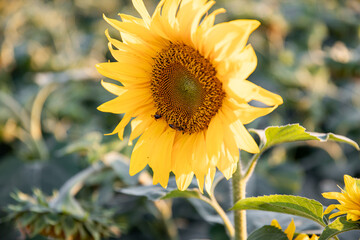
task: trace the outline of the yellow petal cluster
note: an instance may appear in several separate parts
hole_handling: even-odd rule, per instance
[[[105,34],[109,41],[109,48],[116,61],[96,64],[97,70],[103,75],[122,83],[119,85],[102,81],[102,86],[117,97],[97,107],[101,111],[125,115],[112,133],[117,134],[122,141],[125,126],[130,122],[132,130],[129,143],[138,138],[133,150],[130,165],[130,175],[134,175],[149,165],[153,172],[153,184],[160,183],[163,187],[167,186],[170,172],[174,174],[179,190],[186,190],[195,175],[201,192],[204,186],[209,192],[217,168],[229,179],[235,171],[239,157],[239,149],[252,153],[260,152],[258,146],[244,126],[255,119],[271,112],[284,101],[280,96],[266,90],[247,80],[248,76],[254,71],[257,65],[257,58],[251,45],[247,43],[249,36],[260,24],[257,20],[237,20],[214,24],[216,14],[225,13],[225,9],[217,9],[209,13],[210,8],[214,5],[215,1],[199,0],[161,0],[152,15],[149,14],[142,0],[133,0],[133,5],[142,18],[119,13],[121,21],[104,17],[109,24],[120,32],[122,41],[112,38],[106,30]],[[154,69],[159,69],[155,60],[161,52],[171,52],[171,44],[193,49],[215,69],[213,78],[221,83],[223,95],[221,106],[211,118],[210,122],[200,131],[188,133],[183,131],[157,114],[153,93],[151,89]],[[253,100],[261,102],[268,106],[263,108],[251,106],[247,103]],[[196,61],[186,64],[196,70]],[[206,115],[206,109],[200,113]]]
[[[287,228],[284,232],[287,236],[289,240],[318,240],[318,238],[314,233],[311,238],[306,234],[302,233],[297,235],[296,238],[293,238],[295,233],[296,228],[293,218]],[[272,226],[279,228],[280,230],[282,229],[280,225],[279,224],[276,219],[273,219],[271,223],[271,227]]]
[[[341,215],[347,214],[347,220],[356,221],[360,220],[360,180],[352,177],[348,175],[344,175],[345,190],[341,189],[341,193],[337,192],[327,192],[322,194],[324,198],[337,200],[341,204],[333,204],[327,207],[323,214],[329,214],[333,209],[338,209],[339,211],[330,215],[330,219]]]

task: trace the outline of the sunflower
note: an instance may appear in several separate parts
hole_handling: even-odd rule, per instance
[[[293,218],[287,228],[284,232],[287,236],[289,240],[293,240],[293,238],[295,233],[296,228]],[[309,236],[306,234],[302,233],[300,234],[298,234],[296,238],[294,240],[314,240],[318,240],[317,234],[316,236],[314,233],[310,239]],[[273,219],[271,223],[271,227],[272,226],[279,228],[280,230],[282,229],[280,225],[279,224],[276,219]]]
[[[106,77],[119,81],[121,85],[102,81],[103,87],[118,97],[97,107],[100,111],[118,114],[126,113],[113,132],[122,140],[125,126],[131,121],[132,130],[129,143],[138,138],[133,150],[130,162],[130,175],[135,175],[148,164],[153,172],[153,182],[166,188],[170,172],[174,173],[177,185],[180,190],[186,190],[195,175],[201,192],[204,186],[209,192],[217,167],[228,180],[236,169],[240,149],[253,153],[259,153],[259,147],[243,125],[271,112],[283,102],[281,97],[258,86],[245,79],[256,69],[257,59],[252,46],[246,44],[249,36],[260,24],[257,20],[236,20],[214,25],[215,16],[226,11],[218,8],[209,14],[208,12],[215,2],[204,0],[161,0],[151,17],[147,11],[142,0],[133,0],[133,5],[142,18],[119,13],[121,21],[103,17],[106,21],[120,32],[122,41],[112,38],[106,29],[105,34],[109,41],[109,48],[116,61],[97,64],[97,70]],[[259,101],[270,107],[261,108],[252,106],[247,103],[253,100]]]
[[[336,217],[340,215],[347,214],[347,220],[356,221],[360,220],[360,180],[352,177],[348,175],[344,175],[345,190],[341,189],[341,193],[337,192],[327,192],[322,194],[324,198],[337,200],[341,204],[333,204],[327,207],[323,214],[327,214],[336,208],[339,210],[339,211],[330,215],[330,219]]]

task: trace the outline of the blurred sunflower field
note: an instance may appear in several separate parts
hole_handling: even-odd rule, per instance
[[[175,181],[170,178],[168,190],[152,185],[152,173],[150,168],[134,176],[129,176],[129,160],[133,146],[127,144],[131,126],[125,127],[124,140],[120,141],[116,135],[104,135],[113,131],[114,125],[124,116],[100,112],[96,108],[113,97],[100,86],[102,76],[96,71],[95,64],[114,60],[109,51],[104,31],[108,28],[112,36],[119,34],[102,19],[103,12],[107,17],[116,18],[119,12],[139,16],[129,0],[0,0],[0,239],[193,239],[228,239],[222,220],[207,204],[195,198],[162,198],[169,190],[176,189]],[[249,41],[255,49],[258,60],[258,67],[248,80],[282,96],[284,103],[274,112],[249,124],[247,128],[262,129],[268,126],[299,123],[311,132],[332,132],[360,142],[360,2],[356,0],[302,0],[296,1],[274,0],[217,0],[216,8],[224,7],[228,13],[218,15],[217,22],[239,19],[258,19],[262,25],[251,36]],[[323,198],[321,192],[338,192],[337,185],[343,186],[344,174],[360,178],[360,154],[353,146],[331,142],[322,143],[309,141],[275,146],[265,152],[250,181],[247,190],[247,197],[274,194],[291,194],[315,199],[325,205],[331,205],[333,201]],[[277,219],[280,225],[287,226],[291,219],[288,215],[248,210],[248,233]],[[219,176],[215,195],[222,207],[227,210],[232,206],[229,182]],[[320,233],[318,226],[295,217],[296,229]],[[360,239],[359,230],[338,235],[340,239]],[[144,0],[146,6],[151,14],[159,2],[154,0]]]

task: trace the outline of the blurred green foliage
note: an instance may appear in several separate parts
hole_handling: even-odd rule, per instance
[[[116,136],[102,136],[111,131],[122,117],[99,112],[95,108],[112,97],[100,87],[99,81],[102,77],[96,72],[94,64],[112,59],[108,51],[104,32],[107,27],[114,36],[119,36],[102,19],[102,14],[115,18],[118,11],[137,15],[130,1],[108,0],[49,0],[0,0],[0,206],[4,207],[10,203],[15,204],[9,194],[17,189],[31,196],[33,188],[38,188],[46,195],[59,188],[73,176],[97,163],[116,157],[118,153],[129,156],[132,146],[118,140]],[[310,131],[335,133],[347,136],[359,143],[360,135],[360,2],[356,0],[303,0],[299,1],[267,0],[218,0],[215,8],[224,7],[228,12],[219,16],[218,22],[241,18],[252,18],[260,20],[263,25],[249,38],[258,55],[258,68],[249,80],[282,96],[285,103],[269,116],[257,120],[248,126],[255,128],[298,122]],[[151,202],[139,197],[113,190],[125,187],[151,184],[151,177],[146,171],[138,177],[132,178],[127,175],[126,161],[119,165],[115,165],[88,178],[75,198],[83,208],[100,212],[109,208],[114,209],[112,220],[120,225],[120,239],[182,239],[210,237],[214,239],[224,239],[225,233],[220,221],[206,211],[195,201],[176,200],[172,202],[162,200]],[[329,203],[320,197],[320,192],[335,190],[336,182],[341,184],[344,173],[360,178],[359,153],[350,147],[338,145],[334,143],[320,144],[312,142],[308,144],[293,144],[277,146],[266,153],[259,163],[256,173],[249,184],[248,196],[276,193],[298,194],[317,199],[324,203]],[[0,236],[4,239],[26,238],[5,221],[0,226]],[[228,183],[222,181],[216,193],[223,207],[230,207]],[[151,13],[158,1],[145,0],[145,4]],[[6,215],[5,210],[0,208],[0,219]],[[194,215],[194,207],[198,209],[199,215]],[[250,218],[250,227],[256,225]],[[37,235],[32,239],[43,239]],[[201,217],[210,223],[203,223]],[[130,133],[126,128],[125,135]]]

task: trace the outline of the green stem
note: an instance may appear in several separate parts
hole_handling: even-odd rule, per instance
[[[234,173],[232,177],[233,197],[233,201],[234,205],[238,200],[245,199],[246,195],[246,185],[247,179],[244,178],[242,174],[242,170],[241,159],[239,159],[237,169],[235,173]],[[234,211],[234,215],[235,235],[235,240],[246,240],[247,238],[247,233],[246,214],[245,210],[237,210],[239,211]]]
[[[213,190],[210,196],[210,199],[201,194],[200,195],[200,199],[212,206],[222,219],[227,230],[231,238],[233,238],[235,234],[235,231],[233,226],[230,220],[225,212],[222,208],[218,203],[214,195],[214,194]]]
[[[257,161],[261,155],[264,151],[264,149],[261,149],[261,151],[253,156],[252,159],[251,159],[249,164],[244,175],[243,176],[244,181],[247,182],[250,178],[252,174],[253,173],[257,163]]]

